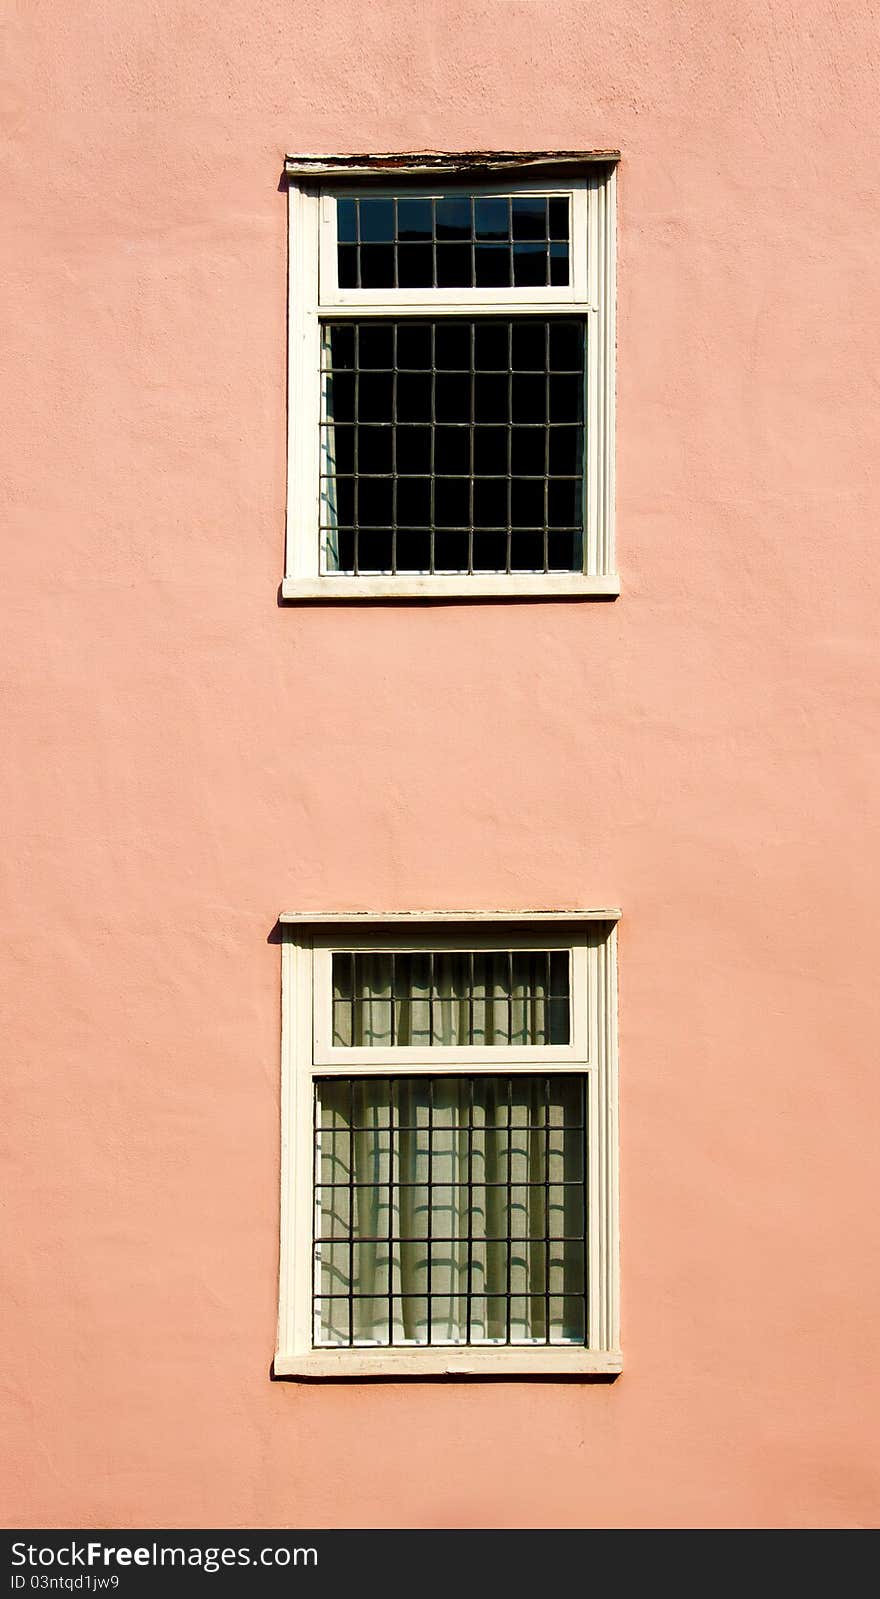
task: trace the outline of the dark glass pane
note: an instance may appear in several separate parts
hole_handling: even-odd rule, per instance
[[[442,320],[435,325],[435,358],[438,369],[469,371],[471,363],[471,324]]]
[[[432,201],[428,198],[397,198],[397,209],[398,238],[402,240],[423,240],[430,241],[432,237]]]
[[[431,325],[426,323],[403,321],[397,324],[397,365],[399,369],[429,370],[431,366],[432,350]]]
[[[436,248],[437,287],[468,287],[472,285],[472,267],[471,246],[467,244],[438,244]]]
[[[365,289],[376,289],[394,286],[394,247],[390,245],[376,245],[360,246],[361,287]]]
[[[583,470],[583,442],[582,429],[575,427],[555,427],[549,430],[549,469],[551,474],[577,474]]]
[[[436,428],[434,451],[436,472],[446,474],[465,474],[470,472],[470,432],[468,428],[441,427]]]
[[[534,529],[527,531],[516,529],[511,532],[511,569],[517,571],[544,571],[544,531]]]
[[[577,524],[581,519],[581,486],[580,479],[551,479],[548,488],[548,525],[558,527],[570,527]]]
[[[474,340],[474,364],[478,371],[498,370],[507,371],[509,364],[509,323],[505,320],[487,320],[475,323]]]
[[[441,240],[469,240],[471,236],[471,201],[469,196],[440,198],[436,203],[436,239]]]
[[[433,287],[433,246],[429,244],[403,244],[398,247],[398,287],[403,288]]]
[[[398,571],[427,572],[430,568],[430,532],[422,529],[408,529],[398,528],[396,539],[396,566]]]
[[[582,536],[580,532],[565,533],[551,531],[548,535],[548,566],[550,570],[583,570],[582,546]]]
[[[504,374],[487,374],[477,373],[474,379],[474,418],[477,423],[506,422],[508,418],[508,392],[509,378]]]
[[[511,456],[515,470],[522,475],[535,474],[543,476],[545,472],[546,431],[540,427],[524,427],[512,429]]]
[[[425,474],[431,471],[431,430],[427,427],[412,427],[404,426],[398,428],[396,436],[397,462],[397,472],[401,474]]]
[[[544,371],[546,366],[547,332],[545,323],[526,320],[512,323],[512,365],[516,371]]]
[[[351,524],[354,520],[355,487],[353,478],[337,476],[334,480],[322,480],[322,499],[323,505],[322,520],[331,521],[330,511],[334,512],[333,519],[341,524]]]
[[[431,421],[432,381],[429,373],[410,373],[404,372],[397,375],[397,418],[402,421]]]
[[[569,282],[569,253],[567,244],[550,244],[550,286],[567,286]]]
[[[332,371],[354,368],[355,362],[355,328],[345,324],[335,324],[327,330],[323,355],[325,369]]]
[[[506,570],[507,562],[507,535],[503,532],[488,532],[476,531],[473,537],[473,570],[481,571]]]
[[[514,240],[530,240],[547,239],[547,198],[539,196],[514,196],[512,200],[512,232]]]
[[[376,478],[364,478],[358,480],[358,521],[361,525],[388,526],[392,520],[392,484],[390,479]]]
[[[465,532],[452,532],[439,530],[435,533],[434,548],[434,566],[436,571],[466,571],[468,567],[469,553],[469,535]]]
[[[435,415],[438,421],[468,422],[470,418],[470,378],[463,374],[438,373],[435,379]]]
[[[335,567],[331,565],[331,570],[348,571],[354,571],[354,532],[350,529],[338,528],[334,535],[337,553],[336,558],[337,563]]]
[[[475,430],[474,439],[474,472],[485,475],[506,474],[508,470],[508,434],[506,428],[494,427],[480,427]]]
[[[554,240],[569,240],[569,202],[568,197],[550,197],[548,202],[549,224],[549,237]]]
[[[554,375],[550,379],[550,420],[557,422],[580,421],[583,415],[584,379],[581,375]]]
[[[392,555],[392,538],[390,532],[360,531],[358,541],[358,562],[360,571],[387,571],[391,569]]]
[[[394,201],[387,198],[369,198],[360,200],[360,242],[392,242],[395,236],[394,221]]]
[[[342,421],[353,421],[354,409],[354,376],[348,372],[325,378],[325,395],[326,417]]]
[[[425,526],[430,525],[431,515],[431,478],[408,478],[397,479],[397,520],[400,525]]]
[[[350,198],[337,198],[337,238],[339,243],[355,243],[357,238],[357,205],[355,200]]]
[[[513,276],[515,286],[547,286],[547,246],[525,243],[514,244]]]
[[[504,240],[508,238],[510,225],[508,199],[500,197],[475,198],[474,205],[475,234],[478,239],[494,240]]]
[[[474,505],[474,527],[506,527],[508,520],[508,483],[506,478],[486,479],[475,478],[473,487]]]
[[[394,364],[394,326],[390,323],[363,323],[359,323],[358,359],[360,368],[391,369]]]
[[[393,436],[391,430],[384,426],[360,426],[357,431],[358,463],[357,468],[360,473],[389,473],[392,468],[392,458]]]
[[[475,262],[475,284],[479,287],[507,287],[511,284],[510,253],[509,245],[504,244],[487,243],[476,245],[474,254]]]
[[[334,425],[323,429],[322,436],[322,457],[325,471],[332,468],[339,473],[354,472],[354,429],[349,426]]]
[[[541,422],[545,420],[546,408],[545,379],[541,376],[521,375],[514,373],[512,381],[512,417],[515,422]]]
[[[584,371],[584,328],[582,323],[571,321],[561,321],[551,320],[549,324],[549,340],[550,368],[554,371],[562,370],[580,372]]]
[[[370,422],[390,421],[392,416],[393,388],[393,378],[391,373],[362,372],[359,377],[359,419]]]
[[[357,288],[358,251],[356,245],[339,245],[338,250],[338,284],[340,288]]]
[[[436,478],[435,483],[434,506],[434,525],[448,527],[470,527],[470,478]]]
[[[515,525],[523,527],[544,527],[544,480],[514,478],[511,484],[511,520]]]

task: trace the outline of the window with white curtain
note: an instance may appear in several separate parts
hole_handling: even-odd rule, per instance
[[[287,569],[282,592],[288,599],[616,593],[612,531],[614,243],[614,159],[605,156],[411,157],[367,157],[345,161],[289,156],[290,246],[290,411]]]
[[[616,1272],[615,912],[537,914],[511,922],[396,917],[359,922],[283,917],[284,1145],[281,1306],[275,1368],[278,1375],[463,1372],[613,1371],[619,1369]]]

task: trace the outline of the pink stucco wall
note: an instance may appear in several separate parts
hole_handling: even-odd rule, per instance
[[[2,863],[6,1198],[3,1385],[8,1423],[3,1518],[14,1525],[495,1526],[858,1526],[878,1521],[874,1198],[877,1102],[878,483],[876,465],[880,172],[875,5],[534,0],[228,0],[20,2],[8,12],[3,92],[5,344]],[[276,1314],[279,1086],[279,948],[268,940],[280,908],[563,905],[621,904],[623,1376],[614,1384],[302,1386],[268,1381]],[[277,606],[284,523],[286,200],[279,181],[284,150],[592,146],[621,146],[618,536],[623,592],[617,603],[286,609]]]

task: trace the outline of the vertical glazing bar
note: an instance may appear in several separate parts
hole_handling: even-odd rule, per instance
[[[390,957],[390,988],[389,999],[390,1021],[390,1045],[394,1048],[396,1040],[396,953],[392,951]]]
[[[470,202],[471,228],[470,255],[470,284],[473,288],[476,284],[475,257],[475,242],[476,238],[475,229],[475,198],[471,197]]]
[[[469,959],[468,1004],[468,1033],[467,1044],[474,1044],[475,1019],[474,1004],[475,969],[475,961],[474,952],[470,952]]]
[[[581,1135],[583,1143],[583,1229],[584,1295],[584,1342],[586,1347],[590,1347],[592,1334],[590,1322],[590,1258],[589,1243],[590,1231],[589,1208],[589,1099],[587,1091],[587,1081],[581,1076],[580,1083],[580,1121],[582,1129]]]
[[[319,1085],[316,1080],[313,1084],[313,1149],[312,1158],[313,1180],[312,1211],[313,1240],[311,1270],[312,1311],[311,1318],[313,1343],[319,1341],[317,1335],[319,1330],[316,1317],[317,1299],[316,1270],[320,1246],[314,1235],[319,1215],[323,1209],[323,1196],[321,1187],[320,1168],[318,1161],[319,1147]],[[319,1212],[319,1198],[321,1202],[321,1209]],[[331,1226],[331,1235],[334,1230]]]
[[[505,1342],[509,1345],[511,1341],[512,1311],[512,1261],[513,1239],[512,1196],[512,1092],[513,1078],[507,1077],[507,1112],[506,1147],[507,1181],[507,1220],[506,1224],[507,1242],[506,1295],[506,1335]]]
[[[511,1046],[513,1035],[513,1010],[514,996],[513,973],[513,951],[507,951],[507,1015],[508,1019],[507,1034],[507,1043]]]
[[[349,1215],[348,1220],[349,1242],[348,1254],[349,1258],[348,1285],[348,1338],[349,1348],[354,1344],[354,1301],[353,1297],[354,1263],[354,1223],[355,1219],[354,1156],[355,1143],[354,1134],[354,1078],[349,1078],[349,1144],[348,1161]]]
[[[433,1324],[432,1275],[432,1252],[434,1199],[433,1190],[433,1159],[434,1147],[433,1143],[434,1077],[428,1078],[428,1171],[427,1175],[428,1189],[427,1224],[427,1281],[426,1285],[427,1297],[427,1342],[431,1345]]]
[[[466,1343],[471,1344],[471,1334],[473,1281],[473,1140],[474,1118],[474,1079],[472,1075],[467,1081],[468,1086],[467,1163],[467,1184],[468,1198],[467,1221],[467,1271],[466,1294]]]
[[[553,1043],[550,1032],[550,1020],[552,1013],[552,964],[551,953],[547,951],[545,957],[545,986],[543,1023],[542,1038],[535,1041],[545,1044]]]
[[[436,249],[436,199],[431,199],[432,225],[432,285],[435,289],[438,285]]]
[[[544,1288],[545,1310],[545,1331],[544,1340],[547,1345],[550,1341],[550,1248],[551,1234],[550,1211],[550,1100],[551,1080],[548,1075],[544,1081],[545,1113],[544,1140],[545,1235],[545,1281]]]
[[[429,954],[429,962],[428,1015],[428,1024],[429,1046],[434,1044],[435,1040],[434,1033],[434,1022],[435,1018],[434,1007],[435,973],[435,954],[432,950]]]
[[[356,226],[355,230],[356,248],[356,282],[358,288],[362,287],[361,274],[361,241],[360,214],[360,200],[355,198]]]
[[[389,1078],[389,1161],[388,1184],[388,1284],[387,1288],[388,1308],[388,1344],[393,1346],[394,1338],[394,1181],[397,1131],[393,1111],[393,1097],[391,1080]],[[405,1287],[401,1280],[401,1292]],[[377,1237],[378,1235],[378,1215],[377,1217]]]

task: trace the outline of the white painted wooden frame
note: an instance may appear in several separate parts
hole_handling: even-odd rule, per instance
[[[289,159],[288,458],[286,552],[282,597],[287,600],[457,598],[586,598],[619,593],[614,550],[615,238],[615,166],[612,160],[585,165],[578,175],[542,176],[539,158],[531,175],[522,162],[506,181],[475,182],[467,191],[476,195],[521,194],[568,194],[571,219],[571,283],[567,287],[364,290],[338,288],[335,195],[407,194],[425,196],[455,192],[435,171],[417,185],[377,187],[335,175],[331,187]],[[320,531],[321,323],[346,316],[429,316],[512,312],[586,315],[587,320],[586,480],[583,571],[570,573],[350,574],[329,571]]]
[[[289,1377],[612,1375],[623,1369],[619,1343],[617,1012],[616,910],[553,914],[525,913],[526,922],[480,913],[471,921],[464,913],[433,920],[425,914],[363,920],[290,915],[282,918],[282,1101],[280,1288],[275,1375]],[[335,1074],[356,1075],[528,1072],[536,1070],[583,1074],[588,1083],[588,1180],[587,1255],[590,1341],[588,1346],[499,1345],[326,1348],[313,1344],[312,1268],[314,1204],[314,1079]],[[338,1048],[327,1042],[332,951],[498,950],[515,948],[571,950],[572,1045],[550,1046]]]

